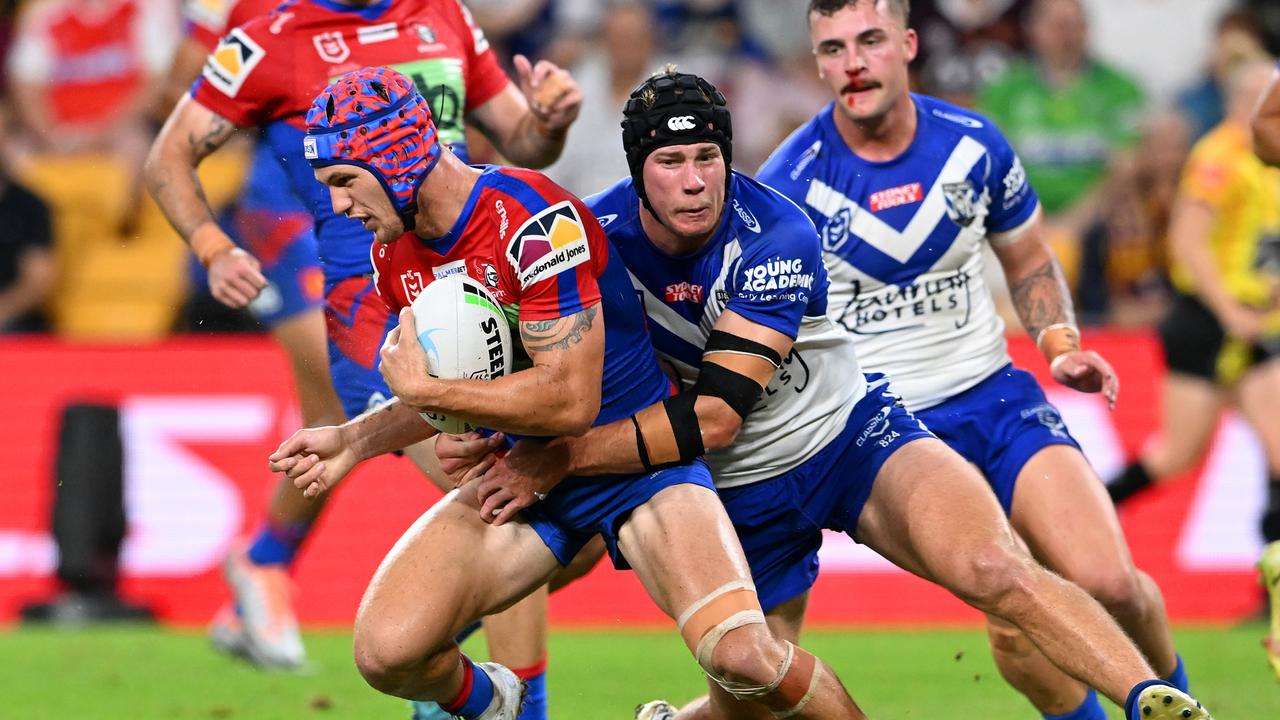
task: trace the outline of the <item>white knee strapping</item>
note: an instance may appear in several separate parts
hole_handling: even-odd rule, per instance
[[[720,618],[700,633],[700,637],[685,637],[686,642],[690,645],[700,666],[710,673],[712,657],[715,648],[727,633],[740,627],[753,624],[765,624],[765,618],[754,598],[755,588],[751,582],[740,580],[727,583],[690,605],[676,621],[682,636],[693,618],[717,600],[732,593],[746,591],[753,595],[749,603],[743,600],[730,604],[726,611],[730,613]],[[703,618],[704,623],[715,618]]]
[[[784,719],[800,714],[815,694],[818,686],[821,664],[816,658],[800,649],[798,657],[796,646],[786,641],[786,655],[773,681],[764,685],[754,685],[730,681],[717,677],[709,672],[707,674],[728,693],[741,700],[763,702],[771,711],[775,718]],[[788,675],[795,665],[805,664],[812,662],[809,677],[804,678],[804,666],[796,667],[801,675],[787,683]],[[786,704],[779,709],[778,704]]]

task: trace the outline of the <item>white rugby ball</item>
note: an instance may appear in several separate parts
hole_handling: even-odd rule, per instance
[[[501,308],[495,299],[485,287],[464,274],[456,274],[431,282],[414,300],[411,306],[419,341],[426,353],[428,373],[434,377],[445,379],[474,379],[489,380],[509,374],[512,368],[512,344],[509,326]],[[460,433],[475,429],[475,424],[439,413],[423,412],[422,417],[441,432]]]

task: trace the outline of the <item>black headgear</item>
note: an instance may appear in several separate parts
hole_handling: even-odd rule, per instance
[[[726,197],[731,177],[732,133],[730,115],[725,98],[711,83],[696,75],[676,72],[666,72],[649,78],[632,92],[624,108],[623,143],[635,189],[644,206],[653,212],[644,187],[642,170],[645,159],[655,150],[666,146],[710,142],[718,145],[724,158],[726,167]]]

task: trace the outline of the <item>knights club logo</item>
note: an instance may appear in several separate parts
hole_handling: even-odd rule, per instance
[[[313,44],[320,58],[326,62],[336,64],[344,62],[350,55],[350,51],[340,31],[332,31],[317,34],[313,36]]]
[[[400,278],[405,295],[408,303],[412,303],[425,287],[423,277],[419,271],[410,270],[401,274]]]
[[[585,229],[576,209],[570,201],[564,201],[541,211],[522,224],[514,234],[506,250],[507,259],[518,272],[522,287],[528,287],[540,280],[548,278],[590,260],[589,244]]]

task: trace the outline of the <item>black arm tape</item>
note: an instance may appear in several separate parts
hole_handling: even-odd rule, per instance
[[[704,354],[716,352],[724,352],[757,356],[771,363],[776,368],[782,364],[782,359],[778,352],[767,345],[719,330],[712,330],[705,345]]]
[[[634,428],[638,453],[639,458],[646,472],[652,472],[656,469],[652,464],[649,457],[640,425],[635,413],[629,417]]]
[[[664,467],[689,462],[705,453],[700,425],[695,409],[697,393],[693,391],[686,391],[664,399],[664,407],[674,435],[679,455],[678,461],[655,467]]]
[[[703,362],[697,380],[691,389],[690,394],[720,398],[725,402],[741,417],[745,419],[757,402],[763,392],[763,387],[751,378],[712,362]]]

